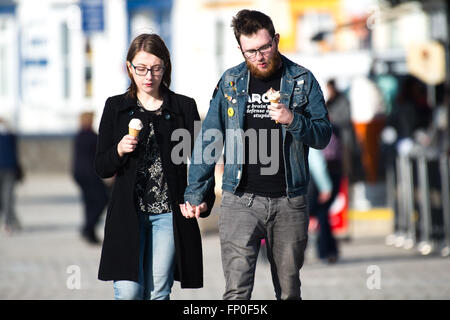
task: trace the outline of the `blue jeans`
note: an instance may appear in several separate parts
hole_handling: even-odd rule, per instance
[[[172,286],[174,281],[174,275],[175,249],[172,220],[173,218],[172,213],[165,213],[152,215],[144,214],[139,214],[140,249],[139,270],[139,278],[138,282],[130,281],[126,280],[114,281],[114,294],[116,300],[169,300]]]

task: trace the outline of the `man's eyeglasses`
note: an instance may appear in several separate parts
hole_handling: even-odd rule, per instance
[[[148,72],[150,72],[152,76],[160,76],[164,73],[165,67],[161,65],[157,65],[153,66],[150,68],[148,68],[144,66],[134,66],[133,63],[130,62],[131,65],[135,70],[136,75],[141,76],[146,76]]]
[[[274,37],[269,44],[264,45],[257,49],[252,49],[245,51],[242,52],[245,57],[250,60],[255,60],[258,52],[262,55],[264,55],[270,52],[272,48]]]

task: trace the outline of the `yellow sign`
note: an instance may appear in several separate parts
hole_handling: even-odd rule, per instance
[[[432,85],[437,85],[445,81],[446,73],[445,50],[443,46],[437,42],[433,41],[431,42],[417,44],[413,44],[408,47],[407,58],[407,66],[410,73],[427,84]]]
[[[228,111],[228,116],[231,117],[234,115],[234,109],[230,107],[229,106],[227,113]]]

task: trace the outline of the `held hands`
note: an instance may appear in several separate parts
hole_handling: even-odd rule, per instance
[[[125,135],[119,143],[117,147],[117,150],[120,157],[122,157],[124,154],[133,152],[135,150],[138,143],[138,138],[131,135]]]
[[[290,125],[292,122],[294,118],[292,111],[288,109],[286,105],[281,103],[271,103],[268,107],[269,111],[269,115],[270,115],[272,120],[274,120],[278,123],[286,125]]]
[[[181,211],[183,216],[188,219],[190,218],[194,218],[194,217],[198,219],[200,217],[200,213],[207,211],[208,207],[206,203],[204,202],[196,206],[192,205],[188,202],[187,202],[183,204],[179,204],[180,208]]]
[[[331,191],[328,191],[324,192],[320,192],[318,196],[318,201],[320,204],[324,204],[325,203],[330,199],[332,194]]]

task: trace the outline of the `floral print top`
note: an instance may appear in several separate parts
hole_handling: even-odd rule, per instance
[[[160,115],[161,109],[154,111],[146,111],[138,99],[137,103],[139,112],[144,113],[149,119],[148,123],[149,128],[147,137],[143,137],[139,144],[139,163],[136,178],[135,192],[136,196],[138,212],[149,214],[158,214],[172,212],[169,197],[168,185],[164,176],[161,158],[154,129],[153,118],[158,115]]]

